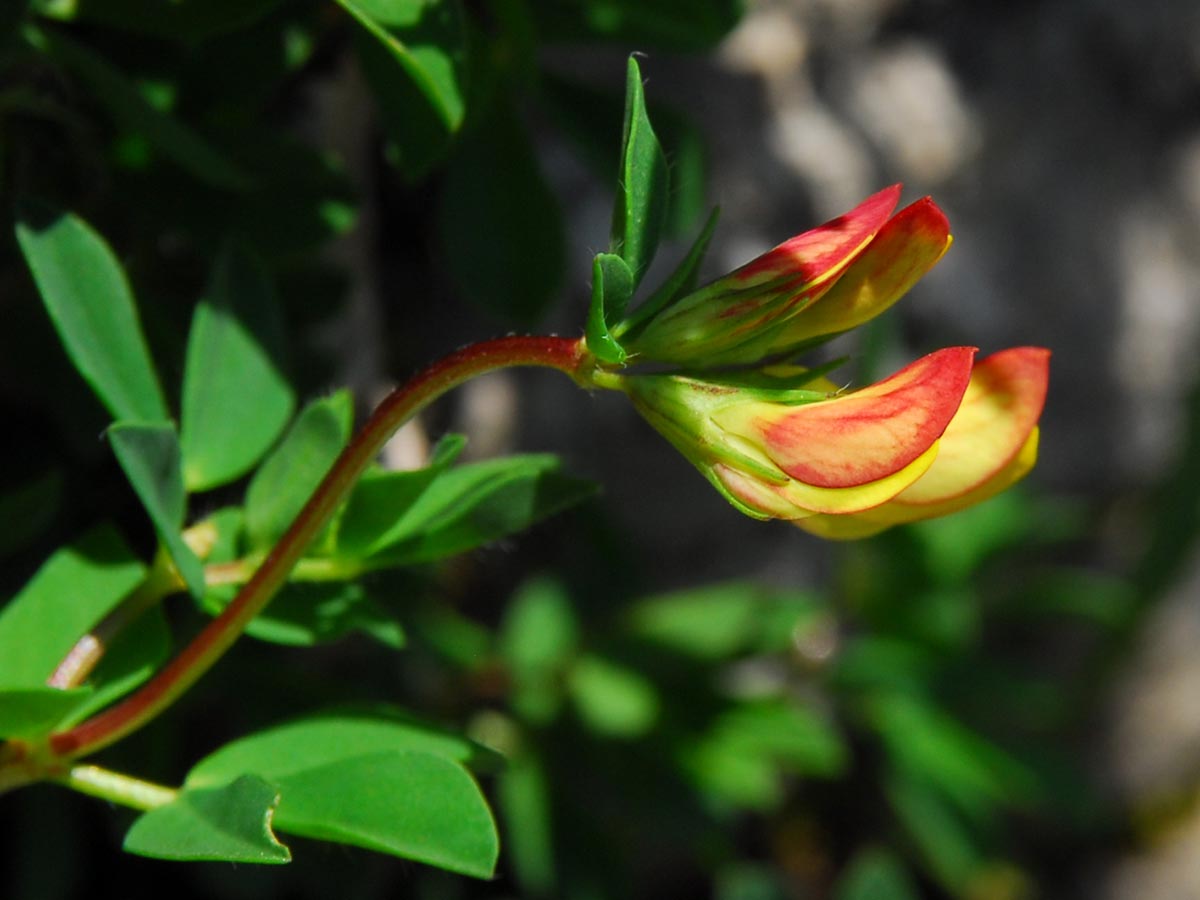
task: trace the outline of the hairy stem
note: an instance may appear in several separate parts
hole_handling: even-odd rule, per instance
[[[508,337],[471,345],[432,364],[384,399],[336,461],[289,528],[227,608],[149,682],[115,706],[82,723],[49,737],[49,752],[57,758],[74,758],[105,747],[149,722],[200,678],[226,651],[287,580],[292,569],[347,496],[352,487],[395,431],[425,406],[450,389],[485,372],[516,366],[546,366],[566,373],[582,386],[593,386],[594,361],[581,340],[550,337]]]

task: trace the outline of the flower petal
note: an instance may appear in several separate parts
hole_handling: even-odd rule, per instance
[[[1037,347],[1017,347],[994,353],[976,365],[958,411],[945,430],[937,463],[927,475],[897,498],[902,503],[920,505],[940,503],[967,493],[990,480],[1010,463],[1026,445],[1043,409],[1048,385],[1050,351]]]
[[[789,323],[775,340],[773,350],[780,351],[818,336],[838,333],[857,326],[882,313],[909,291],[916,282],[938,262],[950,245],[949,224],[944,214],[930,198],[926,197],[905,208],[889,221],[828,291]]]
[[[984,501],[1013,485],[1031,470],[1036,461],[1040,430],[1035,427],[1022,447],[1008,464],[986,481],[967,492],[941,502],[918,505],[893,501],[855,515],[819,515],[793,521],[801,528],[819,537],[838,540],[860,539],[874,535],[892,526],[953,513]]]
[[[796,277],[798,282],[805,285],[821,283],[838,273],[872,240],[888,220],[899,201],[902,186],[897,183],[869,197],[853,209],[815,228],[795,236],[736,270],[729,276],[741,289],[772,280],[784,274]]]
[[[660,362],[750,363],[769,350],[775,332],[832,284],[885,226],[900,197],[901,185],[895,185],[872,196],[852,210],[816,228],[792,238],[732,272],[692,292],[651,319],[639,333],[624,342],[629,354]]]
[[[843,397],[797,406],[782,406],[765,402],[740,403],[712,412],[713,421],[728,432],[742,436],[765,450],[767,456],[792,478],[812,487],[837,489],[860,486],[883,479],[910,465],[940,438],[958,408],[969,381],[975,348],[959,347],[940,350],[923,357],[883,381]]]
[[[842,488],[824,488],[793,481],[779,486],[760,481],[729,467],[717,465],[712,472],[720,480],[723,494],[730,495],[740,509],[760,518],[777,518],[794,521],[811,516],[819,518],[845,516],[883,505],[921,478],[934,462],[938,452],[936,442],[911,463],[883,478],[858,486]]]

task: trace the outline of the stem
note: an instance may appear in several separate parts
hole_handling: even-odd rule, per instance
[[[143,811],[154,809],[175,800],[178,795],[178,790],[156,784],[93,765],[75,765],[65,773],[52,779],[79,792]]]
[[[468,346],[435,362],[385,398],[336,461],[286,532],[231,603],[149,682],[118,704],[70,729],[49,736],[49,750],[59,758],[72,758],[101,749],[141,727],[178,698],[218,660],[287,580],[290,572],[395,431],[420,410],[447,391],[469,379],[496,369],[518,366],[552,367],[569,375],[582,386],[592,386],[595,363],[581,339],[546,337],[507,337]]]

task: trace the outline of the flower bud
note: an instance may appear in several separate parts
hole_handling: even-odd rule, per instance
[[[958,410],[970,379],[974,348],[958,347],[933,352],[875,385],[850,393],[819,389],[831,386],[794,379],[785,387],[763,387],[757,384],[713,381],[670,375],[636,375],[623,378],[625,389],[642,415],[680,450],[734,506],[753,517],[797,520],[850,515],[877,508],[916,484],[935,462],[941,437]]]

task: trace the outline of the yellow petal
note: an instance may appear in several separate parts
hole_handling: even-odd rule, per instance
[[[1030,471],[1036,462],[1040,430],[1035,427],[1022,447],[1009,463],[989,479],[966,493],[935,503],[916,505],[895,500],[858,514],[842,516],[828,515],[811,516],[795,523],[812,534],[828,539],[847,540],[869,537],[892,526],[953,513],[987,500],[1016,483]]]
[[[845,515],[868,510],[886,503],[922,477],[934,463],[939,451],[936,440],[924,453],[902,468],[882,478],[856,486],[840,488],[819,487],[796,481],[774,488],[777,493],[799,510],[809,513],[817,513],[833,515]]]

